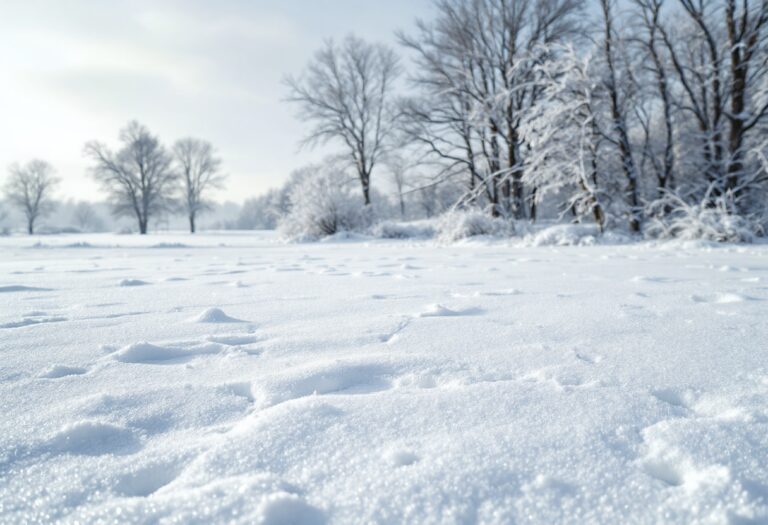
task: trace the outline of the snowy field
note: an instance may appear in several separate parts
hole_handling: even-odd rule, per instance
[[[368,241],[285,245],[265,234],[116,236],[0,237],[0,523],[78,522],[159,523],[768,523],[768,246],[632,245],[573,247],[526,247],[499,241],[444,246],[404,241]]]

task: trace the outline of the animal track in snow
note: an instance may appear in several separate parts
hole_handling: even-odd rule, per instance
[[[596,381],[586,381],[581,374],[574,370],[564,369],[557,367],[545,367],[540,369],[534,370],[525,375],[522,379],[529,382],[548,384],[561,391],[570,392],[576,389],[589,388],[601,385]]]
[[[385,343],[391,343],[395,341],[400,333],[411,323],[412,319],[411,317],[407,317],[399,322],[396,327],[389,332],[381,336],[381,341]]]
[[[682,487],[689,493],[693,493],[705,486],[723,487],[732,481],[730,471],[725,465],[714,464],[706,465],[697,464],[689,454],[670,443],[664,437],[664,433],[667,428],[667,423],[663,421],[642,430],[645,452],[638,462],[645,473],[671,487]]]

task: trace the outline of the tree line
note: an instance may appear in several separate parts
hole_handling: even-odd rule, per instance
[[[717,238],[732,239],[731,230],[761,234],[768,221],[768,0],[433,0],[433,17],[396,34],[402,54],[387,46],[350,35],[340,42],[328,40],[299,75],[286,77],[287,98],[308,128],[301,145],[315,147],[333,143],[339,152],[329,162],[299,170],[283,187],[247,204],[255,222],[274,223],[274,214],[288,216],[294,202],[317,209],[317,200],[339,209],[341,200],[332,193],[344,180],[329,172],[353,173],[363,207],[370,211],[377,206],[376,188],[385,174],[394,187],[401,218],[406,216],[406,202],[417,202],[427,216],[449,209],[482,209],[492,218],[537,221],[544,205],[569,220],[654,235],[673,235],[684,229],[709,227]],[[169,150],[142,125],[132,121],[119,134],[121,146],[116,152],[98,141],[86,144],[85,153],[92,162],[92,174],[108,193],[116,214],[134,216],[140,232],[145,234],[151,219],[168,210],[184,210],[193,232],[210,190],[222,185],[221,161],[209,143],[195,139],[180,140]],[[13,165],[5,188],[8,201],[23,210],[31,233],[36,220],[50,210],[50,196],[58,182],[50,165],[34,160],[23,166]],[[366,223],[372,214],[359,212],[343,206]]]
[[[435,0],[433,19],[417,21],[413,30],[398,32],[397,38],[408,59],[407,64],[393,49],[352,36],[340,43],[327,41],[301,75],[286,80],[290,101],[296,105],[299,118],[312,124],[303,143],[310,145],[335,141],[359,181],[363,204],[370,204],[371,180],[393,156],[431,177],[423,187],[460,180],[463,190],[455,206],[485,209],[491,216],[535,221],[542,201],[554,201],[561,217],[594,222],[602,229],[618,226],[633,232],[650,231],[672,234],[682,224],[705,217],[725,223],[742,220],[756,232],[765,224],[768,193],[768,0],[475,0]]]
[[[132,120],[119,133],[120,148],[115,151],[99,141],[86,143],[84,154],[92,161],[91,174],[106,192],[115,216],[129,216],[135,219],[140,234],[146,234],[151,221],[163,213],[183,213],[188,217],[190,233],[196,232],[196,220],[210,205],[208,198],[211,191],[222,187],[226,178],[221,169],[221,161],[210,142],[194,138],[178,139],[169,150],[144,125]],[[53,211],[54,203],[53,198],[60,181],[51,165],[43,160],[33,160],[23,165],[15,164],[10,167],[8,179],[4,186],[6,200],[24,214],[28,233],[33,235],[38,221]],[[78,210],[78,220],[86,220],[87,209]]]

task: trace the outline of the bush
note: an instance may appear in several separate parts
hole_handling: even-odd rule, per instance
[[[577,246],[592,245],[596,243],[600,233],[598,225],[570,224],[559,224],[550,226],[530,235],[526,239],[527,243],[534,246]]]
[[[389,239],[409,239],[414,238],[427,239],[432,238],[436,235],[435,225],[427,221],[411,222],[402,222],[384,221],[374,226],[372,230],[372,235],[378,238]]]
[[[278,228],[281,234],[291,240],[315,240],[342,232],[361,232],[367,229],[372,223],[375,215],[371,207],[364,206],[361,197],[352,190],[353,184],[343,171],[335,169],[331,166],[323,166],[312,172],[306,173],[291,190],[289,196],[289,210],[280,220]]]
[[[763,234],[762,224],[753,216],[744,216],[733,212],[726,199],[721,198],[709,203],[689,204],[678,198],[673,197],[674,207],[666,214],[661,214],[652,220],[645,229],[646,236],[654,238],[665,239],[674,238],[684,240],[701,240],[719,242],[752,242],[757,235]]]
[[[463,211],[450,211],[441,216],[437,224],[437,235],[439,240],[443,242],[453,242],[462,239],[478,236],[489,236],[498,237],[514,235],[515,230],[513,223],[505,219],[491,217],[479,210],[467,210]]]

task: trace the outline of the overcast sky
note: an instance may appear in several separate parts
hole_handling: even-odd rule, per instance
[[[86,171],[88,164],[81,154],[85,141],[97,139],[116,147],[118,130],[131,118],[144,123],[167,144],[184,135],[208,139],[218,148],[230,177],[228,188],[217,197],[239,201],[279,185],[291,170],[323,154],[297,151],[297,143],[304,129],[294,118],[294,109],[281,100],[286,94],[281,81],[285,74],[300,72],[325,37],[341,38],[350,31],[369,39],[394,43],[393,31],[412,27],[414,18],[428,16],[430,0],[2,0],[0,31],[0,181],[5,177],[7,165],[37,157],[51,162],[64,181],[59,196],[97,200],[103,196]]]

